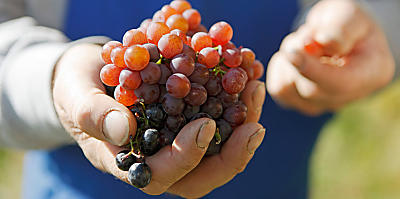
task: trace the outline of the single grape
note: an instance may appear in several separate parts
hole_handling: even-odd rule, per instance
[[[253,80],[254,78],[254,68],[250,66],[251,67],[243,67],[241,66],[242,69],[245,70],[246,73],[249,80]]]
[[[150,43],[146,43],[148,44],[141,45],[147,49],[150,55],[150,61],[153,62],[157,62],[160,58],[160,54],[158,50],[158,47],[154,44]]]
[[[231,106],[226,109],[225,110],[223,114],[223,118],[233,126],[235,127],[240,125],[246,120],[247,114],[247,106],[242,102],[240,101]]]
[[[192,30],[192,29],[187,32],[187,35],[192,37],[193,35],[199,32],[209,33],[208,32],[208,31],[206,27],[203,25],[201,24],[196,27],[198,28],[196,28]]]
[[[211,37],[214,44],[217,45],[223,45],[227,43],[232,39],[233,35],[233,31],[231,26],[227,23],[223,21],[215,24],[210,28],[209,33],[210,37]]]
[[[210,117],[210,115],[206,113],[201,112],[196,114],[191,118],[190,122],[191,121],[194,121],[201,118],[206,118],[213,119],[211,115]]]
[[[132,185],[136,187],[137,188],[143,188],[147,186],[150,183],[151,179],[151,170],[149,166],[145,163],[135,163],[130,167],[128,175],[128,179]]]
[[[181,53],[183,49],[183,43],[179,36],[172,34],[166,34],[162,36],[158,43],[158,47],[160,52],[163,57],[170,59],[177,55]]]
[[[113,63],[111,59],[111,53],[114,48],[118,47],[122,47],[122,44],[120,42],[116,41],[109,41],[111,42],[107,42],[103,47],[102,53],[101,53],[103,61],[107,64],[111,64]]]
[[[218,119],[222,114],[224,110],[222,104],[219,99],[214,97],[209,97],[206,102],[201,106],[201,112],[203,112],[209,114],[214,119]]]
[[[166,123],[167,128],[171,131],[177,133],[181,130],[186,123],[186,122],[185,118],[183,114],[178,114],[180,115],[173,116],[169,115],[167,118]]]
[[[165,23],[166,19],[167,20],[164,12],[160,10],[156,11],[153,15],[152,20],[152,22],[160,22]]]
[[[128,171],[131,166],[135,163],[137,162],[137,158],[132,154],[131,155],[129,150],[125,150],[120,152],[119,152],[116,157],[116,164],[119,169],[123,171]]]
[[[189,2],[182,0],[184,1],[180,0],[175,0],[171,2],[170,5],[173,8],[180,14],[181,14],[186,10],[192,8],[191,4]]]
[[[236,94],[242,92],[244,89],[248,80],[248,78],[246,72],[242,68],[238,67],[239,68],[231,68],[223,77],[222,81],[222,85],[225,91],[230,94]]]
[[[184,46],[187,42],[187,37],[185,33],[181,30],[177,29],[175,29],[171,31],[170,30],[170,34],[172,34],[176,35],[181,38],[182,42],[183,40]]]
[[[202,32],[197,32],[199,33],[195,33],[192,38],[191,43],[192,48],[197,52],[201,51],[204,48],[208,47],[212,47],[212,40],[210,36],[206,33]]]
[[[174,73],[181,73],[188,77],[189,76],[193,73],[195,66],[195,61],[189,56],[185,54],[181,54],[177,55],[172,59],[170,64],[171,68]]]
[[[218,98],[221,102],[223,106],[223,108],[226,108],[238,102],[239,98],[239,94],[230,94],[224,91],[223,91],[217,96]]]
[[[232,127],[231,126],[228,122],[223,119],[219,119],[216,121],[217,127],[218,128],[221,138],[221,142],[223,143],[229,138],[233,131]]]
[[[253,64],[255,60],[255,54],[251,49],[247,48],[243,48],[239,51],[241,51],[242,59],[241,67],[244,68],[252,67],[250,66]]]
[[[128,48],[125,53],[125,57],[124,57],[126,65],[132,70],[137,71],[143,70],[148,64],[150,60],[150,55],[148,51],[145,47],[137,45],[135,45]]]
[[[167,146],[168,145],[172,145],[173,142],[176,137],[176,133],[175,133],[171,131],[166,128],[163,128],[160,132],[160,143],[161,147]]]
[[[169,5],[164,5],[161,10],[164,14],[166,20],[171,16],[179,13],[173,8]]]
[[[192,30],[196,28],[200,25],[201,21],[201,16],[199,12],[195,9],[188,9],[184,11],[182,15],[187,21],[189,25],[189,29]]]
[[[223,89],[221,83],[221,79],[219,75],[215,75],[214,73],[209,73],[209,79],[205,86],[206,89],[209,96],[217,96],[222,90]]]
[[[158,103],[162,103],[164,96],[168,93],[166,89],[166,86],[164,85],[159,85],[160,89],[160,94],[159,98]]]
[[[183,99],[176,98],[167,93],[163,98],[162,101],[163,110],[169,115],[178,115],[182,113],[185,107],[185,103],[184,103]]]
[[[146,34],[147,33],[147,29],[152,21],[152,19],[145,19],[145,21],[144,19],[140,25],[139,30],[143,31],[142,32]]]
[[[192,83],[191,85],[191,89],[189,93],[184,99],[186,103],[191,105],[194,106],[199,106],[205,103],[207,99],[207,92],[203,85],[196,83]]]
[[[187,104],[183,112],[184,115],[187,121],[190,121],[193,116],[198,113],[199,113],[200,109],[200,106],[192,106],[188,104]]]
[[[137,98],[133,90],[129,90],[122,88],[119,84],[114,91],[114,96],[115,100],[122,104],[126,106],[130,106],[134,104],[137,100]]]
[[[139,44],[139,45],[147,43],[147,38],[145,34],[141,31],[137,29],[131,29],[124,34],[123,39],[123,45],[128,47],[131,46]]]
[[[150,63],[146,66],[146,68],[141,71],[140,72],[140,76],[143,82],[146,83],[150,84],[154,84],[158,83],[161,77],[161,71],[160,66],[152,62],[148,62]]]
[[[208,68],[212,68],[216,66],[219,62],[220,61],[220,57],[218,52],[216,49],[209,47],[205,47],[207,48],[203,48],[199,53],[198,58],[198,62],[208,67]]]
[[[222,57],[222,53],[228,49],[235,49],[236,47],[236,45],[231,41],[229,41],[229,42],[223,45],[220,45],[222,46],[218,49],[221,51],[219,53]]]
[[[139,72],[130,70],[131,69],[123,69],[120,74],[119,79],[119,83],[124,89],[133,90],[137,89],[142,83],[142,80]]]
[[[144,154],[142,155],[149,156],[150,156],[156,153],[160,148],[159,138],[160,136],[159,131],[155,129],[147,129],[144,133],[141,140],[140,145],[140,152]]]
[[[178,29],[184,32],[185,34],[188,31],[189,27],[189,25],[185,18],[182,15],[178,14],[174,14],[167,19],[166,24],[170,29],[170,30],[177,29]]]
[[[161,104],[150,104],[152,105],[148,105],[145,112],[146,112],[146,114],[147,118],[153,121],[158,123],[162,123],[164,120],[166,116],[165,112],[164,112]]]
[[[172,74],[172,73],[168,67],[164,64],[160,64],[159,66],[161,71],[161,75],[160,79],[158,83],[161,84],[166,84],[166,83],[168,79]]]
[[[254,75],[253,78],[254,80],[257,79],[261,78],[264,74],[264,67],[262,63],[258,60],[255,60],[255,61],[251,67],[252,67],[254,71]]]
[[[196,63],[195,66],[195,68],[192,74],[189,78],[190,81],[194,83],[198,83],[202,85],[205,85],[209,80],[209,71],[207,67],[199,63]]]
[[[225,60],[223,61],[225,65],[232,68],[240,66],[242,62],[242,56],[240,50],[236,48],[232,49],[228,49],[222,53],[222,58]]]
[[[103,67],[100,72],[100,78],[103,83],[108,86],[115,86],[119,85],[119,78],[120,74],[123,69],[112,64],[108,64]]]
[[[150,84],[142,83],[142,85],[138,88],[135,91],[136,96],[140,99],[143,99],[145,104],[151,104],[157,102],[160,94],[160,92],[158,84]]]
[[[190,57],[194,60],[196,60],[196,53],[193,48],[185,44],[183,45],[183,49],[182,53]]]
[[[214,137],[210,142],[206,152],[205,156],[209,156],[214,155],[219,153],[221,149],[221,142],[220,144],[216,144],[217,142],[216,138]]]
[[[124,60],[124,56],[126,51],[127,51],[127,47],[122,47],[122,46],[120,47],[115,47],[111,52],[110,56],[113,64],[118,67],[124,68],[128,67],[127,66]]]
[[[169,33],[170,30],[168,26],[161,22],[151,22],[148,27],[146,35],[149,42],[154,44],[157,45],[161,37],[166,34]]]
[[[190,82],[188,78],[184,75],[180,73],[175,73],[168,78],[166,85],[167,90],[170,95],[177,98],[183,98],[188,95],[188,94],[190,91]]]

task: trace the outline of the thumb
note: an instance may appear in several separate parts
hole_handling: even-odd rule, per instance
[[[75,134],[83,132],[100,140],[106,141],[115,145],[121,146],[127,143],[129,139],[129,134],[136,132],[136,121],[132,113],[123,105],[115,101],[113,98],[106,95],[104,87],[99,76],[103,64],[100,57],[101,48],[100,46],[84,44],[86,45],[78,45],[68,50],[62,57],[56,67],[53,92],[54,102],[59,117],[64,126],[70,133]]]
[[[328,56],[339,55],[339,56],[348,54],[354,47],[356,43],[366,36],[371,25],[371,20],[365,11],[362,9],[360,5],[352,1],[344,0],[325,0],[315,5],[312,9],[307,17],[306,24],[308,26],[312,29],[312,40],[313,40],[322,46],[323,53]]]

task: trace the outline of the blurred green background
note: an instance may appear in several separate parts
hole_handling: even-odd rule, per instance
[[[400,199],[400,80],[383,91],[369,98],[350,105],[336,115],[334,119],[327,124],[321,133],[311,161],[310,171],[311,175],[310,190],[311,199]],[[23,152],[4,150],[0,149],[0,198],[19,198],[22,169]]]

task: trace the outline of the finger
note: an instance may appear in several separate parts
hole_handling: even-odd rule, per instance
[[[195,168],[199,163],[203,157],[211,140],[214,136],[216,128],[216,123],[212,120],[204,118],[193,121],[185,126],[180,132],[171,146],[166,146],[154,155],[146,159],[146,163],[150,166],[152,173],[152,179],[149,185],[142,189],[145,192],[149,194],[159,194],[163,193],[173,184]]]
[[[371,24],[371,19],[361,8],[361,6],[353,1],[341,0],[325,0],[327,1],[322,1],[314,6],[307,17],[306,23],[313,31],[313,39],[322,46],[325,54],[329,55],[344,55],[350,53],[355,44],[367,35]]]
[[[241,101],[243,101],[246,105],[248,109],[246,122],[244,123],[257,122],[260,118],[263,104],[264,104],[266,92],[266,88],[264,83],[260,81],[256,80],[251,80],[253,81],[248,82],[244,91],[242,92],[241,97]]]
[[[227,183],[239,173],[243,171],[253,156],[256,149],[260,146],[265,135],[265,129],[260,124],[254,123],[248,123],[237,128],[223,147],[220,154],[207,157],[193,170],[187,175],[171,187],[168,191],[169,192],[188,198],[197,198],[203,196],[214,189]]]
[[[267,75],[267,88],[269,93],[274,99],[278,103],[286,108],[296,109],[308,115],[319,115],[324,111],[322,107],[318,106],[318,104],[314,103],[303,98],[301,96],[297,90],[296,85],[296,79],[298,79],[298,73],[295,68],[288,61],[281,52],[277,52],[272,58],[269,64]]]
[[[136,128],[136,122],[131,112],[124,106],[105,94],[104,87],[99,77],[100,71],[103,65],[100,57],[101,47],[92,45],[81,46],[74,47],[65,54],[57,67],[58,70],[55,78],[57,82],[54,87],[56,108],[62,112],[68,112],[60,115],[67,117],[66,120],[71,122],[71,128],[81,129],[89,135],[101,140],[104,140],[116,145],[120,146],[128,142],[129,133],[135,134]],[[87,51],[93,52],[89,55]],[[68,62],[62,61],[67,59]]]

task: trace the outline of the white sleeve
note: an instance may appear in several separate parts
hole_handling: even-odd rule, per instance
[[[54,67],[62,54],[72,45],[76,42],[68,43],[68,39],[58,30],[38,26],[32,18],[24,17],[0,24],[0,67],[0,146],[12,147],[26,149],[42,149],[51,148],[67,144],[73,143],[72,139],[62,126],[59,121],[54,108],[52,94],[52,80]],[[77,42],[103,43],[109,39],[102,37],[92,37]]]

